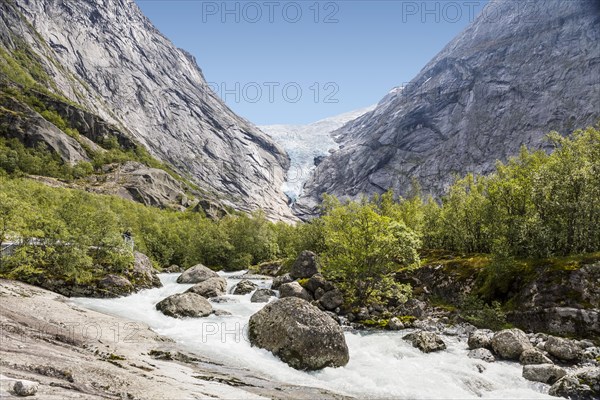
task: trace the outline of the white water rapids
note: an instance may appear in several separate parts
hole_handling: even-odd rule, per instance
[[[162,288],[144,290],[131,296],[112,299],[73,298],[74,303],[87,308],[145,323],[158,333],[171,338],[192,351],[214,360],[256,371],[275,380],[293,384],[324,388],[336,392],[361,398],[392,399],[462,399],[470,398],[517,399],[556,399],[547,395],[548,386],[527,381],[521,377],[521,367],[518,363],[502,362],[487,363],[467,357],[467,344],[456,337],[444,336],[448,349],[437,353],[423,354],[401,338],[409,331],[365,333],[345,332],[350,354],[350,362],[343,368],[328,368],[315,372],[305,372],[294,370],[267,351],[250,346],[243,331],[251,315],[263,307],[266,303],[250,303],[250,295],[226,295],[236,303],[213,303],[213,308],[232,312],[232,316],[175,319],[164,315],[155,309],[155,304],[169,295],[187,290],[192,285],[176,284],[177,274],[161,274]],[[220,274],[228,278],[228,292],[240,280],[229,278],[243,272]],[[261,287],[269,287],[272,281],[254,281]],[[478,372],[477,364],[485,366],[483,373]]]

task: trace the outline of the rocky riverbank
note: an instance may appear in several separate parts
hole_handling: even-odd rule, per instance
[[[223,398],[340,399],[344,397],[324,390],[275,382],[245,369],[214,362],[199,354],[190,353],[169,339],[154,333],[147,325],[81,308],[70,304],[67,298],[45,290],[15,281],[0,280],[0,398],[13,398],[16,382],[33,382],[37,398],[49,399],[125,399]]]

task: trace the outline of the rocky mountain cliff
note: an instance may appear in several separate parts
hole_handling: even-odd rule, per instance
[[[600,3],[594,0],[519,2],[510,0],[492,0],[476,20],[451,42],[402,90],[392,90],[378,105],[375,110],[348,124],[335,133],[340,139],[341,149],[321,163],[305,186],[304,195],[296,205],[298,213],[310,214],[324,192],[354,199],[362,194],[381,193],[391,188],[402,195],[407,192],[414,177],[419,181],[425,192],[440,196],[452,181],[454,174],[463,175],[468,172],[488,173],[493,170],[496,160],[504,160],[517,153],[521,145],[544,149],[546,133],[553,130],[566,134],[575,129],[594,124],[600,119]]]
[[[132,0],[5,0],[0,3],[0,45],[4,87],[16,84],[11,77],[14,62],[27,66],[28,70],[18,88],[32,78],[44,87],[61,105],[51,107],[70,123],[78,122],[86,128],[82,133],[87,137],[95,135],[94,126],[63,112],[70,107],[80,116],[89,113],[116,132],[120,142],[130,139],[146,147],[152,155],[172,166],[181,175],[186,177],[199,187],[199,193],[222,204],[246,211],[263,208],[271,218],[291,218],[281,186],[289,163],[287,155],[276,143],[249,122],[234,114],[208,87],[200,69],[191,55],[177,48],[154,27]],[[61,153],[70,162],[87,158],[73,139],[50,134]],[[38,136],[55,129],[34,110],[26,109],[26,113],[31,113]],[[3,99],[3,110],[12,110],[5,105],[16,100],[10,97]],[[39,97],[34,85],[25,95]],[[39,82],[41,77],[46,77],[45,82]]]

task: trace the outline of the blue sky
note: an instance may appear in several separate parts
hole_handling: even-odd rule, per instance
[[[410,81],[420,69],[479,13],[487,0],[396,1],[360,0],[332,1],[213,1],[191,0],[136,0],[139,6],[161,32],[177,45],[195,55],[207,80],[233,110],[256,124],[303,124],[377,103],[391,88]]]

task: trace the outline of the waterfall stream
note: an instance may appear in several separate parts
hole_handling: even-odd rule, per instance
[[[76,298],[73,302],[83,307],[145,323],[158,333],[171,338],[189,350],[226,364],[250,369],[276,381],[323,388],[340,393],[362,398],[425,399],[505,398],[518,399],[541,399],[554,398],[546,394],[549,386],[528,381],[521,377],[521,366],[517,363],[500,361],[489,363],[469,358],[466,341],[456,336],[442,336],[448,347],[445,351],[428,354],[422,353],[401,338],[410,330],[394,332],[382,331],[347,331],[345,335],[350,354],[350,362],[343,368],[329,368],[314,372],[297,371],[282,362],[268,351],[250,346],[244,331],[249,317],[263,307],[266,303],[250,303],[251,295],[227,295],[222,298],[228,302],[213,303],[213,308],[229,311],[232,315],[177,319],[165,316],[155,309],[155,304],[169,295],[187,290],[192,284],[176,284],[177,274],[161,274],[162,288],[148,289],[126,297],[111,299]],[[219,273],[228,279],[228,293],[241,280],[235,278],[244,272]],[[268,288],[272,284],[270,280],[254,281],[261,288]],[[478,365],[485,368],[481,373]]]

